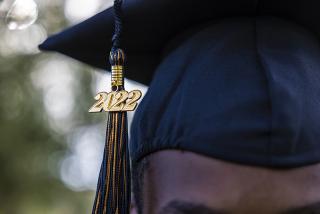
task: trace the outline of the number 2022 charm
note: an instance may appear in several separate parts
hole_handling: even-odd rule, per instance
[[[91,113],[96,113],[104,111],[109,112],[133,111],[136,109],[138,100],[142,97],[142,93],[138,90],[134,90],[129,92],[124,90],[120,90],[122,91],[115,91],[107,93],[108,92],[101,92],[96,95],[94,99],[98,101],[89,109],[90,114]]]

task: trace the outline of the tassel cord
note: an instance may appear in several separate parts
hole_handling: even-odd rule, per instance
[[[123,26],[123,19],[122,4],[123,0],[114,0],[114,34],[112,38],[112,50],[110,51],[115,51],[115,50],[120,48],[121,39]]]

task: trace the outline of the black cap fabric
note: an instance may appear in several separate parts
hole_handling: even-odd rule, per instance
[[[145,97],[139,107],[135,115],[131,131],[131,150],[134,163],[147,155],[160,150],[173,149],[190,151],[229,161],[250,165],[256,165],[268,167],[296,167],[320,162],[320,44],[316,36],[298,25],[276,18],[269,17],[243,18],[239,17],[220,21],[209,25],[184,41],[170,52],[157,69],[153,80]]]
[[[125,23],[124,27],[123,48],[128,56],[127,77],[149,85],[149,90],[136,111],[131,130],[131,152],[134,163],[156,151],[171,149],[190,151],[216,158],[243,164],[270,167],[298,167],[320,162],[320,42],[319,1],[281,0],[256,1],[250,0],[203,1],[145,0],[126,0],[124,4]],[[48,39],[40,47],[46,50],[54,50],[101,68],[107,67],[107,57],[113,30],[112,11],[109,9],[86,21]]]
[[[123,4],[124,22],[123,47],[128,55],[127,72],[126,77],[148,85],[152,78],[155,69],[162,59],[162,51],[167,42],[176,35],[188,28],[204,24],[213,20],[229,17],[238,16],[248,16],[271,15],[284,18],[295,22],[304,26],[315,33],[320,37],[320,1],[316,0],[219,0],[206,0],[202,1],[186,0],[125,0]],[[83,22],[49,38],[39,48],[45,50],[57,51],[94,66],[105,69],[108,63],[108,52],[111,48],[111,40],[113,33],[113,13],[112,9],[108,9]]]

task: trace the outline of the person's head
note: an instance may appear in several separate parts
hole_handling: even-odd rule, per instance
[[[235,18],[209,24],[184,40],[174,40],[169,48],[166,56],[158,68],[148,92],[138,108],[132,125],[131,136],[131,148],[133,157],[134,189],[135,199],[140,214],[210,214],[215,213],[246,214],[293,214],[320,213],[320,163],[319,149],[320,89],[318,82],[320,78],[320,42],[309,32],[300,26],[280,19],[269,17],[258,18]]]
[[[226,213],[235,214],[313,214],[320,213],[320,164],[291,169],[282,169],[246,166],[220,160],[189,152],[173,151],[161,151],[147,156],[134,167],[134,200],[136,205],[132,213],[147,214],[220,214]]]
[[[279,19],[264,17],[253,19],[231,19],[212,24],[170,49],[168,55],[159,67],[147,94],[137,111],[132,127],[132,145],[135,200],[140,214],[193,214],[229,213],[234,214],[320,213],[320,164],[316,164],[319,160],[319,129],[318,125],[320,89],[314,79],[320,80],[320,46],[318,41],[308,32],[296,25]]]

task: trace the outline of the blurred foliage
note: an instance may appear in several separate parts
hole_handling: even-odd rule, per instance
[[[66,136],[53,131],[48,121],[45,110],[41,92],[33,85],[30,77],[36,63],[40,60],[44,60],[50,58],[51,54],[35,54],[31,55],[21,54],[13,54],[0,57],[0,178],[0,214],[55,214],[90,213],[91,204],[93,199],[93,191],[75,192],[66,187],[59,178],[59,166],[61,159],[67,152]],[[90,122],[87,115],[82,112],[88,107],[86,102],[91,98],[90,85],[91,75],[86,66],[82,66],[77,70],[78,82],[81,87],[77,88],[76,107],[73,111],[78,115],[76,123],[81,125]],[[40,16],[37,22],[43,26],[49,34],[58,31],[67,25],[63,12],[63,2],[55,1],[55,4],[43,4],[40,10]],[[1,32],[6,31],[5,27],[1,25]],[[5,42],[0,34],[0,43]],[[84,96],[88,100],[82,100]]]

